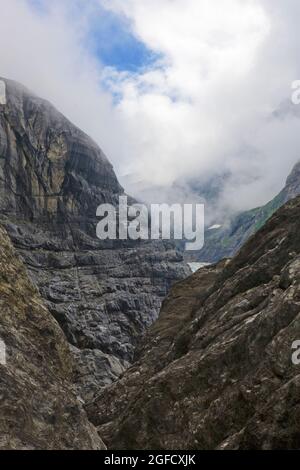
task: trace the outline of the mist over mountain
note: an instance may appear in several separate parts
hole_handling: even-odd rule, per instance
[[[136,173],[139,181],[150,181],[154,187],[170,188],[175,184],[197,179],[205,184],[211,178],[228,172],[232,175],[222,196],[223,204],[231,212],[248,210],[263,205],[280,191],[291,168],[299,160],[299,119],[294,116],[295,110],[279,120],[273,113],[281,103],[291,103],[292,84],[300,75],[298,43],[299,4],[294,0],[256,0],[252,2],[229,0],[225,10],[223,0],[206,1],[184,0],[123,0],[95,0],[59,1],[0,0],[2,23],[0,34],[0,48],[1,74],[19,81],[53,103],[60,111],[95,140],[109,157],[126,192],[132,194],[131,188],[123,184],[123,176]],[[17,36],[10,38],[10,49],[6,45],[12,25],[19,31],[22,41]],[[141,46],[145,54],[141,60]]]
[[[222,219],[219,214],[216,220],[218,224],[206,230],[205,245],[201,251],[187,254],[187,259],[202,262],[216,262],[222,259],[234,256],[243,245],[255,232],[259,230],[274,213],[279,208],[287,202],[300,194],[300,161],[294,167],[287,179],[285,186],[278,195],[264,206],[253,209],[249,211],[240,213],[232,217]]]
[[[300,450],[300,68],[299,33],[300,1],[291,0],[0,0],[0,450],[98,450],[95,465],[118,464],[134,468],[145,462],[181,464],[190,451],[203,467],[202,450]]]

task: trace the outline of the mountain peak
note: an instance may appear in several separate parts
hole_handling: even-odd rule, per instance
[[[60,325],[69,343],[75,363],[74,376],[79,395],[90,400],[99,388],[112,382],[131,364],[136,343],[147,327],[157,318],[162,300],[173,283],[187,276],[190,271],[183,261],[183,256],[172,243],[163,241],[99,240],[96,235],[97,218],[96,213],[98,205],[105,203],[117,205],[123,191],[109,161],[93,140],[71,123],[48,102],[32,94],[20,85],[8,80],[6,84],[7,105],[0,106],[0,218],[26,266],[32,280],[38,288],[50,312]]]
[[[0,143],[0,151],[5,160],[3,171],[6,176],[1,178],[0,189],[6,195],[1,200],[1,209],[4,213],[8,214],[13,212],[15,216],[32,219],[37,218],[62,217],[70,215],[85,216],[87,207],[91,216],[95,215],[97,206],[110,194],[117,196],[123,192],[111,165],[102,151],[87,135],[76,127],[48,102],[34,95],[21,85],[16,82],[5,80],[6,88],[6,104],[0,108],[0,123],[2,131]],[[93,187],[93,198],[91,194],[90,187]]]

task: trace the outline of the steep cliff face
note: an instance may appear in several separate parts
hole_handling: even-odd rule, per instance
[[[300,337],[300,197],[280,209],[255,236],[251,238],[235,258],[200,270],[188,279],[175,285],[164,304],[158,321],[151,327],[135,363],[118,382],[104,390],[87,408],[89,416],[110,448],[119,449],[300,449],[300,367],[292,362],[292,346]]]
[[[96,210],[100,203],[117,204],[119,196],[123,193],[110,163],[94,142],[59,113],[47,102],[33,95],[21,86],[4,79],[6,99],[0,107],[0,215],[10,237],[25,263],[31,278],[38,288],[48,308],[65,333],[76,361],[75,380],[84,399],[91,398],[98,389],[116,379],[131,362],[136,343],[145,330],[157,317],[161,302],[173,282],[187,276],[188,270],[172,244],[159,242],[101,241],[96,238]]]
[[[1,161],[1,212],[10,215],[15,215],[18,219],[49,223],[50,219],[65,224],[75,218],[83,224],[89,225],[89,218],[95,218],[95,208],[102,202],[117,202],[117,196],[123,192],[108,160],[92,140],[69,122],[48,103],[32,95],[20,85],[6,80],[6,105],[1,105],[0,150]]]
[[[204,248],[199,252],[188,255],[190,260],[204,262],[216,262],[221,259],[234,256],[241,247],[253,234],[259,230],[274,213],[279,208],[287,202],[300,194],[300,161],[294,167],[286,182],[286,184],[282,191],[272,200],[264,206],[242,213],[232,219],[226,226],[213,230],[206,231],[206,239]]]
[[[25,269],[4,230],[0,226],[0,335],[2,350],[0,369],[0,449],[103,449],[104,446],[95,429],[88,421],[81,404],[77,399],[72,382],[72,360],[67,342],[62,331],[45,306],[38,292],[29,279]],[[4,343],[6,351],[4,355]]]

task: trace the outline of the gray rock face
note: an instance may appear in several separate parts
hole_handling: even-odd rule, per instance
[[[136,361],[120,380],[104,390],[87,408],[90,420],[96,425],[106,444],[113,449],[300,449],[300,366],[292,361],[293,343],[300,340],[300,198],[296,198],[282,208],[248,241],[235,258],[201,269],[188,279],[175,285],[163,305],[159,319],[150,329],[146,339],[139,349]]]
[[[135,345],[145,330],[157,317],[161,303],[173,282],[183,278],[190,272],[172,244],[160,242],[101,241],[96,238],[96,210],[100,203],[117,204],[119,196],[123,193],[109,161],[94,142],[59,113],[47,102],[33,95],[16,83],[6,80],[6,104],[0,106],[0,212],[2,220],[14,244],[25,263],[31,278],[38,288],[48,308],[65,333],[76,361],[75,380],[83,397],[90,400],[99,388],[112,382],[132,363]]]
[[[80,402],[76,396],[72,380],[72,359],[66,339],[61,329],[45,306],[38,292],[29,279],[25,269],[4,230],[0,226],[0,340],[5,346],[6,354],[2,354],[0,369],[0,449],[37,450],[46,449],[50,450],[57,449],[101,449],[105,448],[95,429],[89,422]]]

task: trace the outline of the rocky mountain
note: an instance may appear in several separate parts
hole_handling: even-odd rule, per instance
[[[159,319],[151,328],[143,344],[139,347],[134,365],[114,384],[106,388],[87,407],[88,415],[110,449],[300,449],[300,366],[294,365],[292,358],[292,345],[300,336],[300,198],[295,198],[279,210],[242,248],[236,257],[202,269],[184,281],[175,285],[163,305]]]
[[[28,277],[25,269],[4,230],[0,226],[0,333],[1,345],[6,344],[0,365],[0,449],[32,450],[37,449],[103,449],[104,446],[95,429],[89,422],[80,402],[76,396],[72,380],[72,359],[67,341],[59,326],[45,306],[37,290]]]
[[[120,195],[124,194],[111,165],[99,147],[85,134],[73,125],[50,104],[34,95],[17,83],[2,78],[2,99],[0,105],[0,220],[25,264],[32,282],[36,285],[46,306],[61,327],[69,343],[75,363],[74,380],[83,399],[91,399],[100,387],[109,384],[119,376],[132,362],[135,346],[147,327],[157,318],[161,302],[174,282],[184,278],[190,272],[182,260],[182,254],[169,242],[100,241],[96,236],[96,209],[102,203],[110,203],[116,206]]]
[[[215,249],[213,239],[208,239],[207,254],[211,260],[234,253],[249,238],[235,257],[203,268],[190,277],[181,253],[169,242],[100,241],[96,237],[96,209],[102,202],[117,205],[119,196],[124,194],[111,165],[97,145],[49,104],[14,82],[0,79],[0,412],[0,449],[103,449],[106,445],[111,449],[296,449],[300,447],[300,366],[292,362],[292,345],[300,336],[300,197],[282,205],[299,193],[300,164],[296,165],[283,191],[269,205],[239,216],[227,232],[228,240]],[[157,320],[159,307],[171,287]]]
[[[208,262],[216,262],[224,258],[230,257],[234,256],[241,247],[257,230],[263,226],[266,222],[275,212],[279,208],[287,202],[300,194],[300,161],[294,167],[286,182],[284,189],[272,200],[264,206],[239,214],[233,218],[222,227],[218,227],[214,229],[206,231],[205,242],[204,248],[199,252],[195,252],[187,255],[187,259],[191,261]]]

